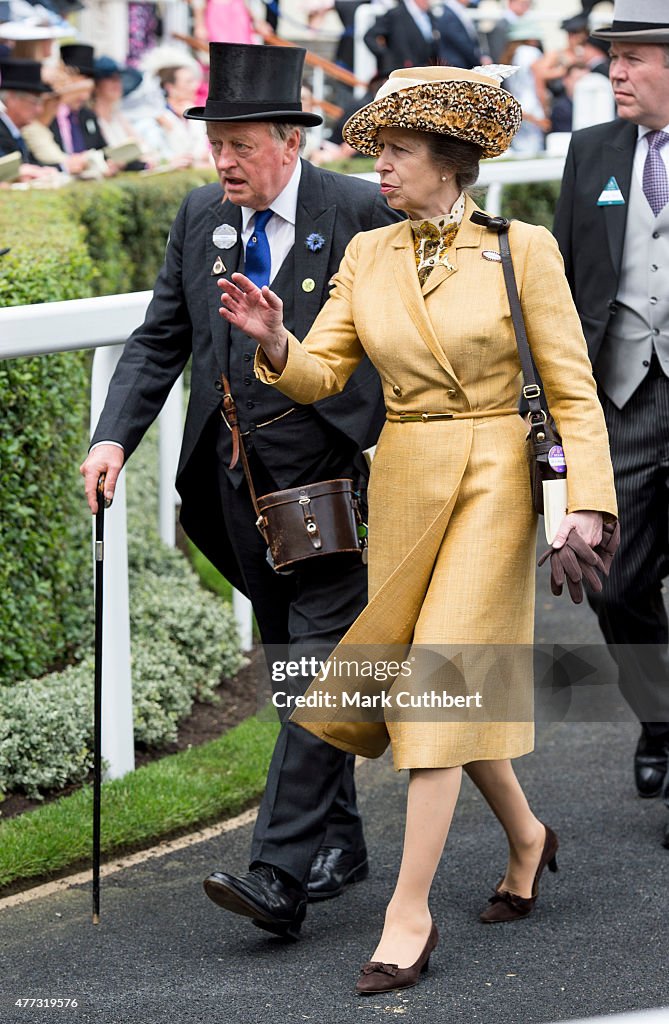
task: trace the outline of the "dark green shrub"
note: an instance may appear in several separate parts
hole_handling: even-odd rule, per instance
[[[0,361],[0,593],[0,683],[43,673],[47,667],[69,659],[80,644],[88,625],[90,601],[90,518],[83,513],[77,467],[87,429],[88,390],[88,357],[75,352]],[[93,265],[86,249],[82,229],[71,219],[58,193],[12,193],[10,203],[4,195],[0,207],[0,238],[12,249],[0,262],[0,305],[7,306],[90,296]]]
[[[560,182],[535,182],[537,183],[518,184],[505,186],[502,195],[502,209],[503,215],[511,219],[518,219],[532,224],[541,225],[551,230],[554,216],[555,208],[560,189]]]
[[[78,183],[62,193],[75,218],[84,228],[87,247],[96,267],[94,291],[97,295],[113,294],[150,289],[161,266],[170,226],[185,195],[194,188],[214,179],[214,173],[202,170],[177,172],[144,177],[129,173],[106,183]]]
[[[38,675],[73,659],[91,628],[90,517],[85,506],[78,468],[87,447],[89,432],[89,379],[90,353],[74,352],[0,361],[0,593],[0,684]],[[170,224],[185,193],[213,176],[202,171],[143,177],[127,175],[108,183],[78,183],[58,191],[0,192],[0,244],[11,249],[0,261],[0,308],[150,288],[161,263]]]

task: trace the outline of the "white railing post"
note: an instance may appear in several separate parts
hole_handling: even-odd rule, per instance
[[[175,513],[179,498],[175,488],[175,481],[183,430],[183,377],[180,377],[175,383],[161,411],[159,418],[159,529],[161,538],[165,544],[174,547],[176,542]]]
[[[105,513],[103,597],[102,692],[102,735],[101,750],[106,769],[106,778],[118,778],[134,769],[134,747],[130,647],[129,605],[125,474],[122,470],[117,482],[113,504]],[[96,349],[93,362],[91,392],[91,429],[95,427],[104,403],[112,373],[123,350],[123,344]]]
[[[491,182],[487,189],[484,205],[485,211],[494,216],[501,216],[502,205],[503,183],[499,182]]]
[[[233,610],[238,631],[241,649],[245,652],[250,650],[253,645],[253,632],[252,627],[253,617],[252,606],[250,601],[247,597],[237,590],[233,588]]]
[[[313,105],[318,111],[322,113],[321,101],[325,98],[325,76],[322,67],[314,67],[312,70],[312,89]],[[320,146],[323,138],[323,124],[311,129]]]

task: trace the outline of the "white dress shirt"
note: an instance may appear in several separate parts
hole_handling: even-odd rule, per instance
[[[295,243],[295,228],[298,192],[301,175],[301,160],[299,159],[288,183],[281,193],[270,204],[273,215],[267,223],[265,230],[270,248],[271,258],[270,283],[274,278]],[[253,208],[242,207],[242,226],[241,239],[245,249],[253,231],[254,218],[256,212]]]
[[[638,126],[637,130],[638,134],[633,166],[633,172],[639,184],[643,187],[643,174],[645,163],[649,149],[646,137],[653,129],[643,126]],[[667,143],[659,149],[669,177],[669,143]],[[669,124],[662,129],[665,133],[669,133]]]

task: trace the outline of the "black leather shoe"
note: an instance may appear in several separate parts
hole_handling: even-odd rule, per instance
[[[306,899],[304,891],[295,883],[291,884],[286,875],[270,865],[260,864],[241,877],[218,871],[211,874],[203,883],[206,894],[214,903],[234,913],[251,918],[254,925],[281,937],[297,939],[306,913]]]
[[[650,798],[660,795],[669,765],[669,748],[665,737],[654,739],[642,731],[636,750],[634,760],[634,771],[637,790],[641,797]]]
[[[364,880],[369,872],[366,848],[353,851],[345,851],[341,848],[321,846],[317,852],[312,862],[307,888],[308,901],[312,902],[334,898],[342,894],[346,886]]]

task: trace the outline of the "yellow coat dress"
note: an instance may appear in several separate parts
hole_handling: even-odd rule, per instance
[[[388,416],[374,456],[369,487],[369,603],[331,657],[335,659],[354,649],[378,652],[383,645],[415,645],[459,652],[459,663],[488,678],[488,713],[481,719],[461,714],[446,722],[442,713],[393,713],[362,724],[349,713],[297,710],[292,719],[333,745],[366,756],[378,756],[391,740],[396,768],[441,767],[522,755],[533,748],[531,646],[533,638],[536,516],[532,508],[525,443],[527,426],[518,414],[498,414],[517,406],[522,378],[501,263],[489,257],[498,250],[497,235],[469,221],[475,206],[468,197],[464,218],[448,256],[453,269],[437,266],[421,288],[418,280],[411,227],[408,221],[357,235],[348,246],[329,298],[302,345],[291,335],[284,373],[276,374],[259,349],[255,374],[299,403],[311,403],[341,390],[365,352],[380,373]],[[546,229],[514,221],[509,238],[530,347],[563,442],[568,469],[568,511],[594,509],[617,514],[607,434],[584,341],[555,241]],[[454,419],[400,423],[394,416],[415,413],[454,413]],[[369,680],[343,679],[340,690],[368,686]],[[516,656],[499,658],[506,645]],[[307,694],[320,687],[316,679]]]

